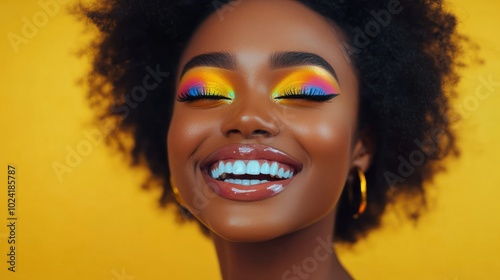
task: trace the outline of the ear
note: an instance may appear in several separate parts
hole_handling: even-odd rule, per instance
[[[372,162],[374,156],[375,150],[375,137],[367,131],[360,131],[354,145],[353,154],[351,166],[354,167],[359,167],[364,173],[369,168]]]

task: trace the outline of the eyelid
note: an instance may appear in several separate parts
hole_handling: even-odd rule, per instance
[[[218,94],[217,93],[212,91],[208,88],[197,88],[195,89],[190,89],[190,92],[182,92],[178,95],[177,100],[180,102],[185,102],[198,100],[202,99],[223,100],[231,100],[233,99],[229,97],[224,95]]]
[[[280,96],[275,97],[275,99],[279,101],[281,104],[281,102],[285,103],[302,100],[314,102],[319,102],[319,103],[331,101],[331,100],[339,95],[340,94],[317,94],[316,92],[310,93],[303,93],[299,91],[306,91],[303,89],[301,89],[297,91],[299,92],[292,90],[288,91],[284,94]]]
[[[274,99],[290,99],[294,98],[299,99],[304,99],[308,96],[319,95],[317,96],[333,95],[330,99],[340,94],[340,87],[337,80],[327,70],[317,66],[309,66],[307,67],[302,67],[295,69],[290,73],[283,77],[277,84],[272,91],[272,95]],[[298,97],[300,95],[305,95],[306,97]],[[318,100],[318,98],[310,98],[314,99]],[[312,90],[315,93],[311,93]]]
[[[186,96],[192,96],[191,100],[202,99],[217,99],[212,96],[220,97],[222,99],[230,100],[234,99],[234,91],[232,85],[222,69],[211,67],[197,67],[187,71],[180,81],[177,93],[177,99],[187,101]],[[197,93],[194,95],[190,95],[190,92]],[[203,91],[203,95],[199,93]]]

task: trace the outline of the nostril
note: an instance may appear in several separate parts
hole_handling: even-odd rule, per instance
[[[237,134],[242,133],[237,129],[232,129],[228,131],[227,130],[227,135],[233,134]]]
[[[248,134],[243,131],[241,131],[237,129],[232,129],[226,132],[227,135],[236,134],[241,134],[245,136],[243,137],[251,137],[262,136],[266,137],[273,136],[271,135],[273,134],[266,130],[260,129],[255,130]]]
[[[267,130],[258,129],[256,131],[255,129],[252,133],[252,135],[260,135],[269,136],[271,135],[270,132],[266,131]]]

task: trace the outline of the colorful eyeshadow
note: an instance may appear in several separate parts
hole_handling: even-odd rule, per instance
[[[328,100],[336,96],[340,93],[340,88],[337,81],[332,75],[332,74],[322,67],[314,66],[302,67],[294,71],[279,82],[272,92],[273,99],[314,99],[315,97],[319,100]]]
[[[231,101],[235,96],[233,88],[228,80],[224,77],[223,70],[210,67],[197,67],[188,71],[183,77],[180,83],[178,95],[178,101],[191,101],[199,99],[217,99],[223,101]]]

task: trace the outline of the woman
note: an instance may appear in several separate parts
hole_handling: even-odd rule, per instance
[[[147,163],[154,179],[164,182],[164,203],[172,202],[172,198],[209,230],[217,250],[223,279],[351,279],[349,273],[342,267],[331,244],[333,240],[353,242],[377,225],[386,205],[398,194],[424,195],[423,184],[436,173],[440,159],[456,150],[448,119],[448,97],[444,92],[457,82],[454,70],[457,45],[454,17],[444,11],[440,1],[339,1],[241,0],[224,3],[220,1],[110,1],[99,6],[84,9],[85,13],[101,30],[95,49],[90,99],[103,110],[102,115],[117,120],[120,128],[109,136],[122,144],[123,135],[132,135],[134,142],[130,151],[136,164]]]

